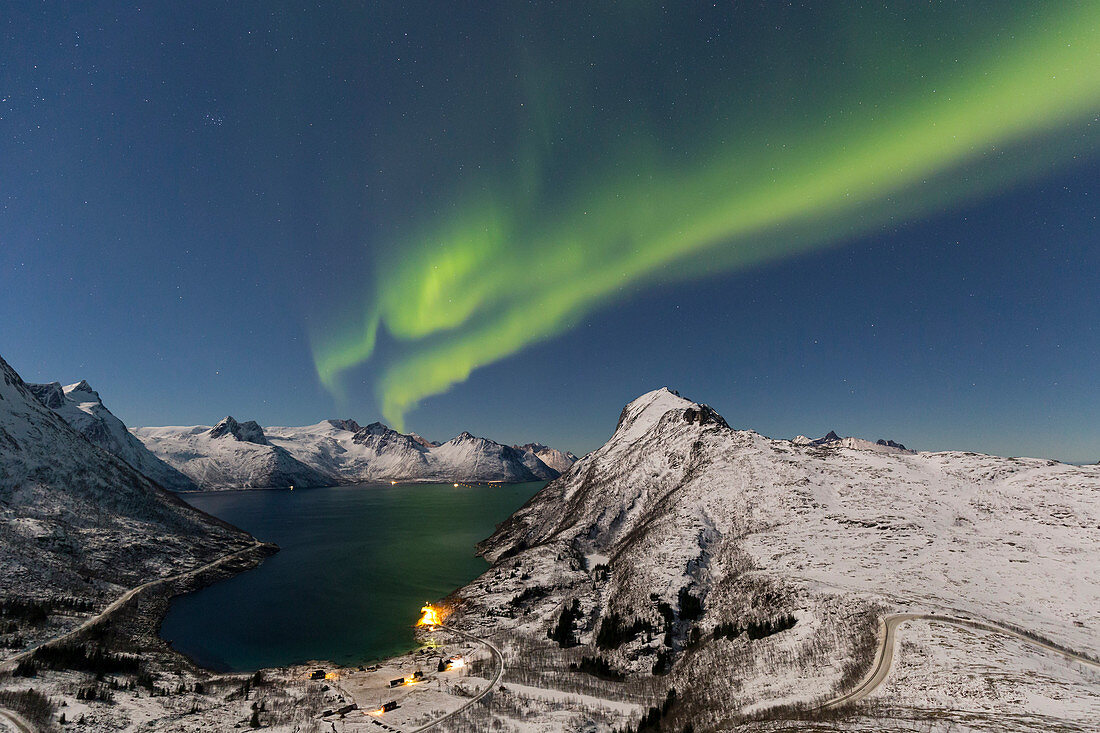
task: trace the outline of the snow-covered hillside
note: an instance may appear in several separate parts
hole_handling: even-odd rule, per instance
[[[888,611],[937,612],[1015,626],[1086,654],[1100,655],[1100,468],[1025,458],[1004,458],[960,452],[912,452],[898,446],[832,436],[820,441],[771,440],[751,431],[733,430],[711,409],[662,388],[628,404],[611,439],[543,489],[480,547],[494,568],[455,595],[462,599],[453,622],[478,633],[516,639],[523,656],[537,654],[530,645],[555,648],[548,635],[582,645],[560,651],[562,661],[599,657],[605,674],[627,674],[636,689],[675,687],[682,693],[675,714],[700,729],[732,725],[739,715],[779,703],[811,704],[854,684],[871,660],[879,616]],[[547,678],[566,672],[539,656]]]
[[[464,433],[443,444],[431,442],[416,434],[403,434],[377,422],[361,428],[354,420],[325,420],[315,425],[300,427],[270,427],[266,431],[269,442],[285,449],[302,462],[345,483],[432,482],[521,482],[556,478],[561,471],[547,465],[536,452],[523,448],[511,447]]]
[[[94,445],[36,397],[15,371],[0,357],[0,596],[29,598],[50,597],[71,593],[84,597],[101,595],[121,585],[129,586],[253,544],[249,535],[186,505],[120,459]]]
[[[105,407],[98,393],[85,381],[63,387],[57,382],[46,384],[27,384],[28,388],[41,402],[59,415],[71,426],[91,442],[106,451],[118,457],[143,474],[167,489],[175,491],[186,491],[198,489],[193,481],[152,454],[141,441],[131,434],[123,423]]]
[[[132,433],[159,458],[186,475],[203,489],[221,489],[309,487],[329,486],[338,482],[335,478],[300,462],[283,448],[269,442],[262,428],[254,421],[240,423],[230,415],[212,427],[206,426],[135,428]]]

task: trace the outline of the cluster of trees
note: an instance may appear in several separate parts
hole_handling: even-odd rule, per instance
[[[38,669],[36,665],[32,662],[22,660],[17,665],[12,674],[17,677],[24,677],[29,678],[36,677]]]
[[[17,712],[31,722],[37,724],[44,729],[51,729],[55,707],[47,696],[33,689],[26,690],[0,690],[0,706]]]
[[[586,673],[604,680],[615,681],[622,681],[626,678],[622,673],[611,666],[604,657],[598,656],[593,657],[583,656],[579,663],[571,663],[569,667],[570,671]]]
[[[667,692],[664,702],[659,706],[651,706],[641,718],[636,728],[629,726],[618,733],[643,733],[662,730],[662,722],[677,704],[677,693],[674,687]],[[694,725],[689,722],[681,729],[682,733],[694,733]]]
[[[628,623],[622,616],[613,612],[602,619],[596,638],[596,646],[606,651],[616,649],[642,632],[652,633],[654,629],[650,622],[639,619],[635,619]]]
[[[718,625],[713,632],[713,639],[724,637],[731,640],[739,636],[743,633],[747,633],[749,639],[754,640],[764,638],[789,629],[796,625],[797,619],[788,613],[777,618],[756,622],[751,622],[746,626],[728,622]]]
[[[249,721],[249,726],[252,728],[258,728],[262,727],[262,723],[260,713],[266,710],[266,706],[264,701],[257,702],[254,702],[251,707],[252,711]],[[258,671],[256,675],[260,675]]]
[[[515,607],[522,606],[530,602],[541,598],[547,595],[549,591],[546,587],[535,585],[526,588],[519,594],[508,602]]]
[[[93,610],[93,605],[90,600],[68,597],[55,597],[45,600],[30,600],[19,598],[8,598],[0,599],[0,619],[9,620],[17,620],[30,625],[40,625],[46,622],[50,614],[62,611],[89,612]]]
[[[52,669],[61,669],[92,672],[98,674],[137,674],[140,667],[139,657],[109,653],[97,648],[89,650],[87,646],[79,644],[55,644],[40,647],[34,651],[33,660],[44,667]]]
[[[581,615],[579,599],[574,599],[572,603],[564,607],[559,617],[558,623],[548,631],[548,638],[557,642],[560,648],[568,648],[578,645],[575,634],[575,624]]]
[[[680,618],[683,620],[692,621],[697,620],[702,616],[704,611],[701,599],[693,595],[686,587],[679,590],[678,600],[680,608]]]
[[[663,676],[671,671],[674,661],[674,655],[671,649],[665,648],[658,651],[654,664],[651,671],[654,676]]]
[[[244,680],[239,687],[225,699],[242,699],[247,700],[251,694],[252,690],[267,683],[261,671],[256,671],[252,676]]]
[[[86,687],[82,687],[78,689],[76,699],[86,701],[110,703],[114,703],[114,694],[109,687],[101,685],[94,685]]]

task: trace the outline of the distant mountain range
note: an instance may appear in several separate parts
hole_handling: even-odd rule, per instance
[[[414,433],[402,434],[378,422],[362,427],[353,419],[331,419],[309,426],[264,428],[254,421],[239,422],[230,415],[213,425],[128,428],[107,409],[99,395],[85,380],[65,387],[58,382],[25,385],[28,392],[88,441],[121,460],[157,484],[173,491],[191,491],[203,489],[304,488],[356,483],[500,482],[511,483],[558,478],[577,460],[577,456],[536,443],[511,447],[465,432],[444,443],[432,442]]]
[[[835,447],[840,447],[858,450],[867,450],[883,452],[909,452],[905,445],[888,439],[879,439],[874,442],[859,438],[851,437],[840,437],[835,431],[830,431],[824,436],[817,439],[811,439],[801,435],[795,437],[792,442],[797,445]]]
[[[415,434],[402,434],[377,421],[361,428],[354,420],[327,420],[314,425],[302,427],[274,427],[267,430],[269,440],[289,451],[302,462],[336,478],[340,483],[417,482],[517,482],[553,479],[560,475],[560,471],[546,464],[533,450],[505,445],[464,432],[444,443],[433,442]]]
[[[575,456],[540,445],[508,446],[465,432],[444,443],[432,442],[418,435],[400,433],[377,421],[364,427],[350,419],[333,419],[302,427],[262,427],[253,421],[240,423],[229,416],[214,426],[135,428],[132,432],[151,452],[205,489],[281,487],[310,487],[348,483],[431,482],[519,482],[555,479],[576,460]]]

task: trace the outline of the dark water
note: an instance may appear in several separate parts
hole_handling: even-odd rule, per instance
[[[230,671],[244,671],[320,659],[353,665],[404,652],[415,646],[412,629],[424,601],[440,598],[475,578],[489,566],[474,554],[474,546],[545,484],[541,482],[507,486],[454,488],[451,484],[380,487],[344,487],[291,491],[240,491],[187,494],[186,501],[281,547],[281,551],[255,569],[173,600],[160,634],[182,652],[208,667]]]

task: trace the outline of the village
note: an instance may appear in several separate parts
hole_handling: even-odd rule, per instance
[[[501,669],[499,657],[491,647],[441,624],[446,611],[426,604],[417,625],[420,647],[414,651],[378,664],[336,669],[314,668],[305,674],[311,681],[324,681],[327,706],[320,714],[324,723],[340,723],[339,730],[353,731],[362,730],[414,731],[432,726],[475,702],[499,680]]]

